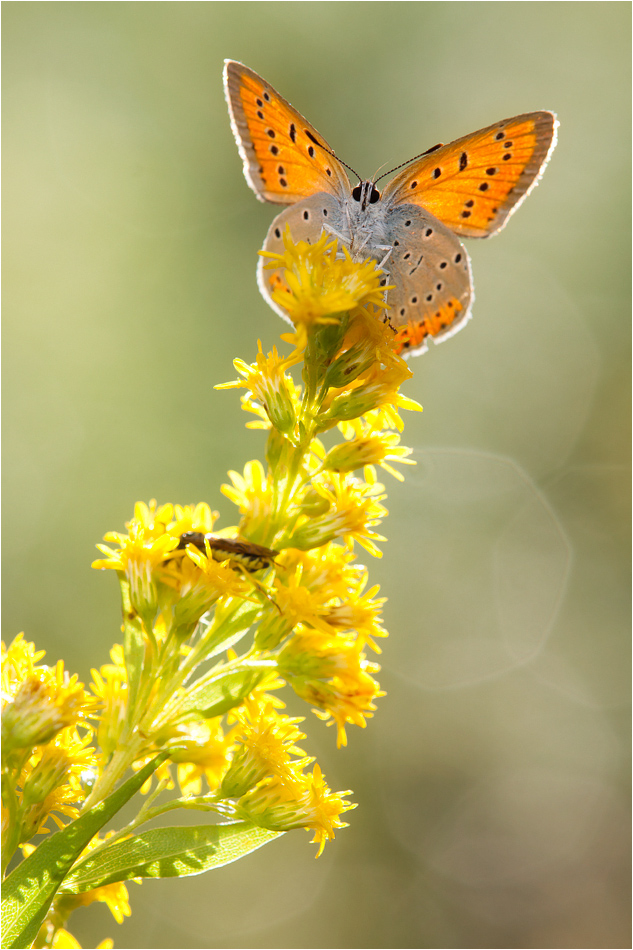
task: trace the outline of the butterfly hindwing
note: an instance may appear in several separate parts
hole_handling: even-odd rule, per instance
[[[400,205],[391,210],[387,219],[393,249],[384,265],[390,284],[395,285],[388,293],[388,318],[396,330],[397,349],[408,356],[426,351],[428,336],[439,342],[456,333],[469,318],[473,295],[469,256],[464,247],[453,233],[424,209],[409,205]]]
[[[284,248],[282,236],[288,226],[293,242],[305,241],[313,245],[320,237],[325,224],[337,229],[341,224],[341,201],[334,196],[323,192],[312,196],[285,209],[275,218],[270,227],[263,246],[263,250],[272,253],[283,253]],[[288,314],[271,296],[275,290],[289,292],[283,278],[283,270],[269,267],[270,259],[262,256],[259,260],[257,278],[261,293],[277,313],[288,320]]]
[[[292,204],[319,191],[337,194],[349,193],[349,182],[344,169],[320,134],[284,99],[254,71],[236,61],[226,60],[224,73],[225,89],[233,130],[244,165],[244,172],[248,182],[260,200],[283,204]]]
[[[555,144],[557,122],[552,112],[534,112],[507,119],[436,149],[416,160],[390,182],[385,189],[385,196],[397,202],[410,202],[425,208],[457,234],[466,237],[486,237],[501,229],[509,216],[527,195],[538,180]]]
[[[425,352],[429,336],[438,343],[457,332],[469,318],[473,296],[469,258],[463,246],[453,233],[424,209],[409,205],[401,205],[388,210],[385,220],[389,243],[394,246],[382,265],[386,281],[393,287],[388,291],[386,316],[396,332],[396,350],[407,356]],[[273,221],[264,244],[264,251],[279,253],[283,251],[283,234],[289,226],[293,241],[317,242],[324,222],[336,232],[341,227],[343,214],[337,197],[322,193],[315,195],[284,210]],[[269,258],[261,257],[258,269],[258,281],[261,292],[275,310],[283,317],[289,318],[280,300],[272,298],[275,291],[282,295],[288,291],[281,268],[270,268]]]

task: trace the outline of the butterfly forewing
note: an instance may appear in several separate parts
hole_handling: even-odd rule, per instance
[[[410,202],[424,207],[461,237],[486,237],[501,229],[508,218],[537,182],[555,143],[556,119],[552,112],[535,112],[503,120],[423,156],[410,165],[387,185],[384,196],[398,202]]]
[[[292,204],[301,199],[322,191],[336,194],[349,192],[349,182],[343,166],[330,154],[331,150],[323,138],[296,110],[256,73],[240,63],[226,60],[224,73],[225,91],[231,117],[233,131],[243,160],[245,177],[259,199],[281,204]]]

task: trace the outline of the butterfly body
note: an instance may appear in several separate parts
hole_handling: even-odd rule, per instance
[[[438,342],[454,334],[467,322],[474,297],[469,259],[459,237],[485,237],[499,230],[535,184],[555,143],[556,116],[549,112],[530,113],[502,121],[445,146],[436,146],[419,156],[389,182],[382,193],[371,180],[351,187],[345,168],[316,130],[260,76],[241,64],[227,60],[225,68],[225,88],[234,131],[248,181],[260,200],[287,205],[272,223],[264,244],[265,251],[283,251],[282,235],[288,225],[294,241],[316,242],[324,229],[339,239],[355,260],[375,259],[384,271],[384,285],[393,285],[387,292],[388,317],[396,332],[397,348],[406,355],[425,352],[429,336]],[[257,273],[260,290],[275,310],[285,317],[284,311],[272,300],[273,291],[283,285],[282,272],[266,267],[262,259]]]
[[[295,241],[302,240],[312,243],[320,236],[323,227],[344,244],[354,259],[361,260],[371,257],[379,263],[384,271],[383,285],[392,285],[387,293],[388,315],[394,327],[405,326],[409,335],[409,320],[423,323],[424,336],[414,340],[408,336],[407,342],[415,348],[427,349],[425,341],[432,325],[434,339],[438,341],[457,332],[470,315],[470,306],[474,297],[468,253],[456,236],[428,211],[413,205],[395,203],[387,198],[364,207],[350,196],[339,200],[326,193],[319,193],[286,209],[274,219],[264,243],[264,250],[279,254],[283,249],[282,236],[287,225]],[[281,272],[267,267],[263,257],[258,266],[258,283],[263,294],[282,317],[287,315],[271,298],[272,290],[282,282]]]

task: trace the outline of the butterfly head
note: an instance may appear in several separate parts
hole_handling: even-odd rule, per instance
[[[360,181],[352,190],[352,198],[361,205],[363,212],[369,204],[374,204],[380,200],[381,194],[375,186],[374,182],[370,181]]]

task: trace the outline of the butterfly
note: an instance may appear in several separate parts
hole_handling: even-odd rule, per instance
[[[496,123],[446,145],[436,145],[404,165],[381,193],[372,180],[361,180],[352,188],[344,165],[313,126],[253,70],[235,61],[225,60],[224,85],[234,134],[243,163],[245,177],[259,200],[288,206],[272,222],[263,246],[265,252],[283,252],[282,236],[288,224],[294,241],[316,242],[324,229],[341,240],[355,260],[374,258],[383,269],[382,286],[392,285],[386,296],[388,318],[395,331],[395,348],[405,356],[426,352],[429,338],[440,343],[461,329],[469,319],[473,295],[470,259],[459,238],[487,237],[499,231],[538,181],[556,143],[557,120],[554,112],[542,111],[518,115]],[[287,316],[271,297],[276,288],[284,287],[281,269],[268,269],[263,258],[258,267],[258,284],[263,295],[279,314]]]

